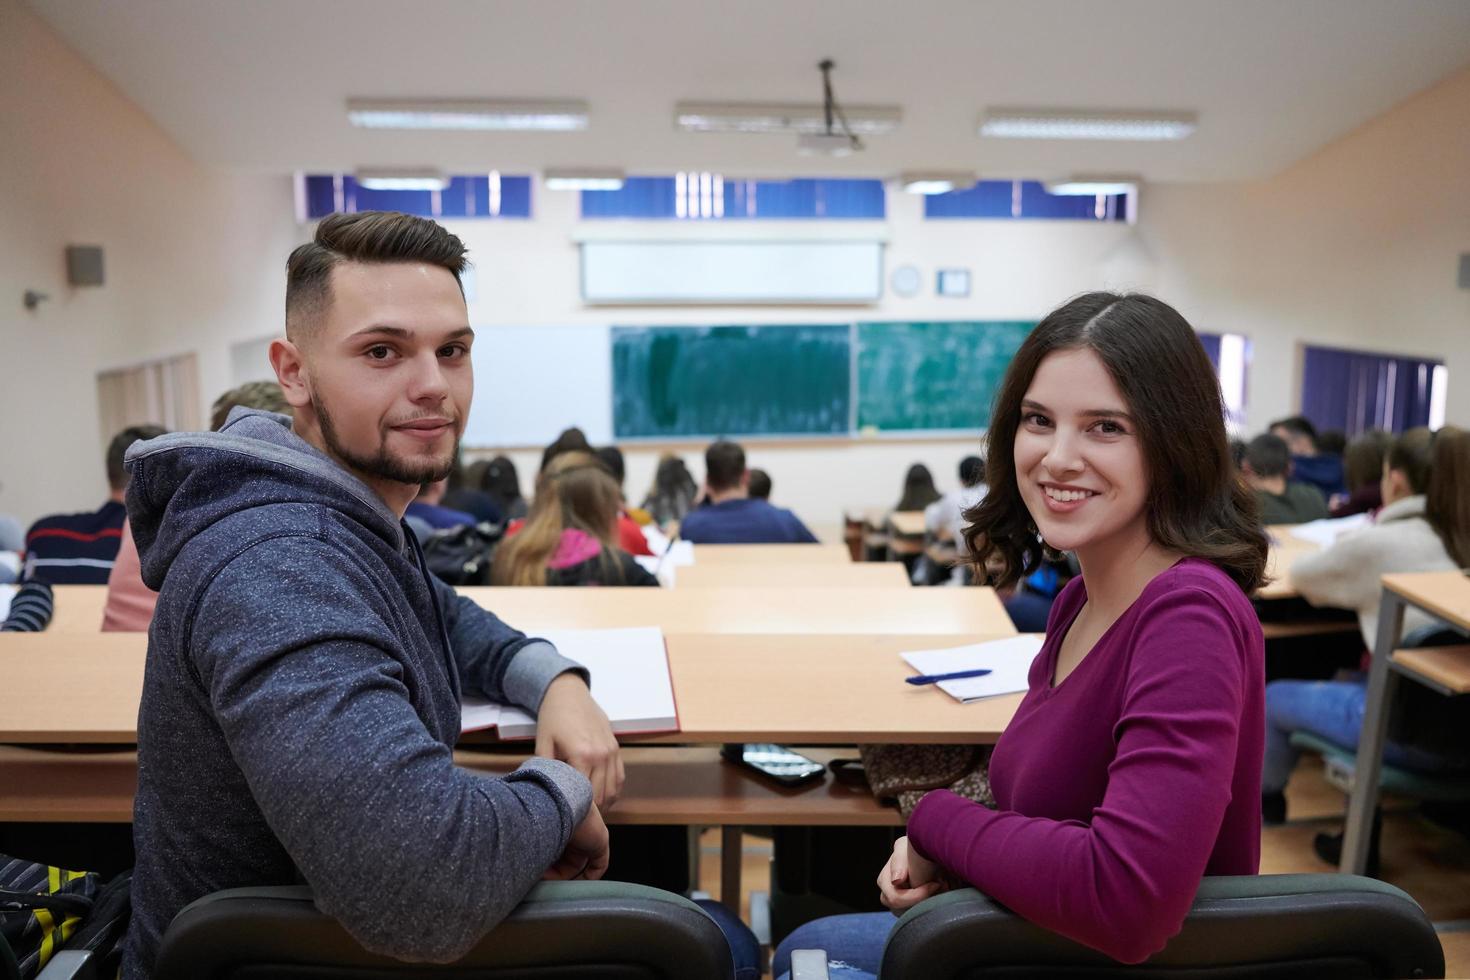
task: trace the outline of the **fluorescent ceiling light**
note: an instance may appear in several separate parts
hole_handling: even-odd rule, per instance
[[[562,169],[547,169],[543,176],[545,186],[551,190],[577,190],[612,191],[621,189],[626,179],[622,171],[614,169],[579,168],[575,169],[564,168]]]
[[[1076,176],[1063,180],[1044,182],[1047,192],[1054,195],[1073,196],[1115,195],[1135,192],[1141,179],[1135,176]]]
[[[985,137],[1035,139],[1079,139],[1152,141],[1185,139],[1195,131],[1197,120],[1195,113],[1137,111],[1111,111],[1038,109],[990,108],[979,122],[979,134]]]
[[[899,181],[902,190],[908,193],[930,195],[966,189],[974,185],[977,179],[975,173],[945,172],[919,172],[901,174]]]
[[[578,101],[527,102],[475,100],[391,100],[349,99],[346,107],[352,125],[366,128],[525,131],[562,131],[586,129],[589,124],[586,103]]]
[[[449,178],[439,171],[427,168],[413,169],[363,168],[358,170],[354,176],[358,185],[369,190],[388,191],[419,190],[442,191],[449,186]]]
[[[683,131],[700,132],[775,133],[824,134],[828,128],[823,106],[819,104],[773,104],[677,103],[675,125]],[[899,107],[861,106],[844,106],[843,111],[847,124],[847,130],[858,137],[889,134],[898,128],[902,115]],[[834,133],[842,133],[842,123],[834,118],[832,129]]]

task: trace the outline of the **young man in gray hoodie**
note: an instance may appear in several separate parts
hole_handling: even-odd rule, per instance
[[[272,344],[271,360],[295,418],[237,409],[220,433],[180,433],[137,444],[129,451],[128,509],[146,583],[160,592],[150,636],[138,730],[139,782],[134,814],[134,909],[122,966],[127,980],[149,976],[167,923],[184,905],[219,888],[309,883],[319,906],[369,949],[409,960],[447,961],[460,957],[543,877],[600,877],[608,861],[607,832],[596,805],[610,804],[622,787],[622,767],[607,719],[590,697],[587,673],[544,641],[528,638],[432,577],[401,516],[422,482],[443,478],[452,466],[472,397],[471,332],[459,281],[466,257],[461,241],[433,222],[398,213],[329,216],[287,262],[286,339]],[[453,765],[463,692],[516,704],[538,714],[537,756],[506,778],[488,778]]]

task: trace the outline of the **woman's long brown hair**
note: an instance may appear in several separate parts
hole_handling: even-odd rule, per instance
[[[618,545],[613,535],[621,503],[621,495],[615,482],[602,463],[589,453],[573,451],[554,456],[538,477],[534,501],[521,531],[499,544],[492,566],[491,580],[493,585],[542,586],[547,584],[548,564],[560,543],[564,529],[577,529],[595,538],[602,546],[598,558],[607,581],[615,581],[622,575],[614,556]]]
[[[1021,497],[1014,462],[1014,441],[1022,415],[1021,402],[1042,360],[1053,352],[1087,347],[1098,355],[1121,392],[1136,423],[1149,479],[1146,507],[1149,534],[1162,548],[1215,563],[1249,595],[1264,582],[1268,543],[1253,495],[1235,471],[1224,427],[1224,406],[1215,372],[1190,324],[1168,304],[1147,295],[1095,292],[1077,297],[1046,316],[1025,340],[1009,366],[997,397],[988,432],[987,475],[990,489],[984,500],[964,513],[968,524],[964,534],[972,563],[998,587],[1011,586],[1041,565],[1042,551],[1035,524]]]

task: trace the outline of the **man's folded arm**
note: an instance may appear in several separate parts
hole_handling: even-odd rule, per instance
[[[405,668],[388,646],[393,630],[363,597],[375,594],[372,585],[323,542],[305,536],[265,541],[231,562],[214,578],[198,607],[189,648],[226,739],[264,818],[312,888],[318,905],[370,950],[410,960],[449,961],[459,957],[511,910],[561,853],[591,804],[591,785],[572,767],[552,760],[534,759],[506,778],[489,778],[454,767],[450,749],[432,737],[411,703]],[[272,571],[271,589],[260,589],[259,568]],[[288,615],[274,599],[283,593],[293,596]]]

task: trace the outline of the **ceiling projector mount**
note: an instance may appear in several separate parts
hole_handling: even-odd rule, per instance
[[[829,72],[836,66],[831,58],[822,60],[818,65],[823,77],[823,111],[825,122],[825,131],[820,133],[805,133],[798,136],[798,151],[804,155],[845,156],[865,148],[860,139],[851,129],[843,112],[834,95]],[[840,132],[834,128],[834,121],[840,125]]]

